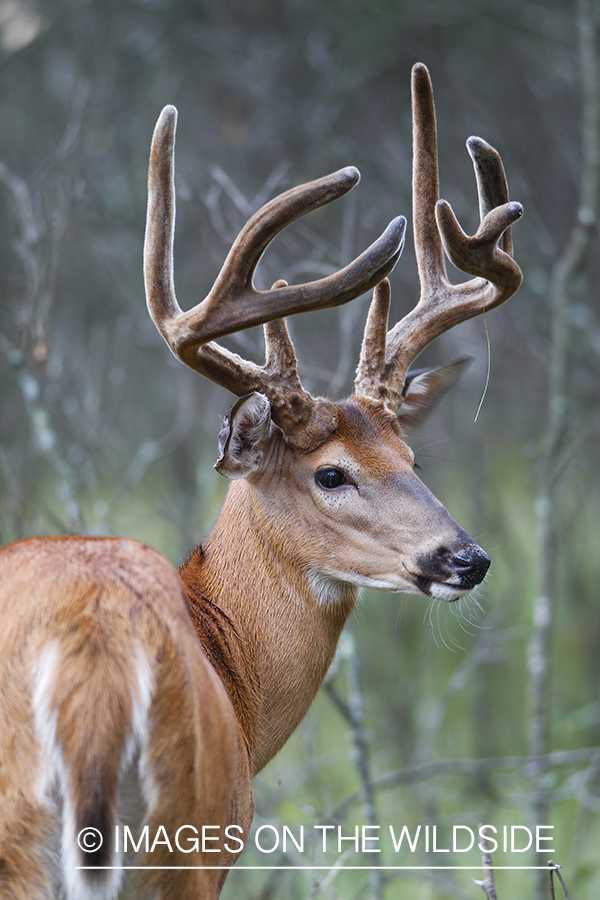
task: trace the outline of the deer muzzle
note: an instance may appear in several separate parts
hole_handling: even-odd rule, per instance
[[[452,602],[470,591],[484,580],[490,565],[490,559],[486,552],[464,533],[467,541],[463,540],[451,547],[443,546],[421,558],[419,564],[421,574],[417,576],[416,585],[425,594],[435,598]]]

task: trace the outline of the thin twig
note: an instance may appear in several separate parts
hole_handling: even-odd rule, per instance
[[[554,880],[553,876],[554,872],[554,868],[549,860],[549,867],[548,871],[550,888],[550,894],[551,900],[555,900]]]
[[[361,784],[360,794],[366,823],[371,826],[378,826],[374,784],[371,774],[369,755],[369,739],[364,722],[364,706],[355,645],[351,633],[346,633],[341,648],[347,667],[348,689],[348,701],[344,701],[335,688],[332,679],[325,682],[325,688],[334,703],[350,725],[355,754],[355,762]],[[372,900],[383,900],[383,873],[374,867],[369,873]]]
[[[553,875],[556,874],[564,893],[565,900],[570,900],[566,885],[561,873],[561,866],[552,860],[548,861],[551,892],[551,900],[555,900],[554,886],[553,881]]]

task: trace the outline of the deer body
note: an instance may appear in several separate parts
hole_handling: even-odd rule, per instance
[[[341,631],[363,584],[419,592],[416,579],[432,577],[437,563],[448,568],[441,589],[463,594],[465,560],[452,564],[452,549],[475,552],[469,576],[483,577],[489,560],[412,473],[413,458],[390,412],[356,399],[339,405],[338,431],[317,448],[300,452],[288,446],[280,429],[269,424],[270,442],[255,472],[233,483],[217,523],[205,543],[176,571],[162,555],[134,541],[96,538],[45,538],[20,541],[0,553],[0,607],[7,629],[0,639],[0,658],[14,661],[0,689],[2,759],[9,762],[16,723],[28,718],[27,753],[19,737],[20,791],[28,784],[31,833],[37,836],[19,867],[53,896],[43,861],[50,831],[54,848],[63,845],[66,866],[73,868],[77,836],[84,828],[99,828],[107,843],[82,865],[117,865],[113,836],[130,794],[138,797],[133,821],[148,822],[150,835],[162,824],[171,840],[181,825],[210,826],[221,836],[232,823],[246,839],[252,817],[252,778],[280,749],[308,710],[333,658]],[[221,872],[178,872],[177,896],[210,896],[223,877]],[[12,861],[11,833],[22,827],[24,796],[2,798],[2,855]],[[139,865],[217,865],[213,854],[175,855],[162,846],[135,862]],[[330,467],[352,474],[353,484],[336,491],[319,487],[314,474]],[[20,714],[5,700],[13,695],[8,678],[23,688],[30,715]],[[73,896],[86,896],[84,877],[73,872]],[[221,840],[219,865],[231,864],[236,856],[227,852]],[[55,795],[57,780],[63,792],[62,828]],[[142,874],[134,890],[150,891]],[[25,773],[39,773],[32,782]]]
[[[475,238],[465,237],[444,205],[438,223],[417,229],[423,295],[417,309],[388,333],[389,284],[381,280],[396,262],[402,246],[404,222],[396,219],[377,243],[345,270],[314,284],[291,288],[281,281],[262,295],[252,287],[252,273],[267,243],[288,221],[344,192],[356,178],[352,169],[299,188],[266,205],[241,233],[209,297],[187,314],[178,309],[172,278],[174,113],[167,108],[157,126],[152,149],[146,251],[146,286],[150,313],[171,347],[185,362],[238,394],[219,435],[218,471],[233,480],[220,515],[209,537],[177,570],[160,554],[132,540],[72,537],[24,540],[0,553],[0,900],[112,900],[117,897],[215,899],[248,834],[253,814],[252,777],[278,752],[308,710],[333,658],[339,635],[363,587],[423,594],[453,602],[484,579],[490,559],[419,480],[403,432],[457,376],[460,365],[408,374],[409,360],[447,324],[478,313],[482,290],[488,310],[516,290],[518,268],[512,259],[509,230],[521,207],[509,203],[497,154],[480,141],[487,176],[478,178],[483,222]],[[281,314],[345,302],[376,284],[353,396],[341,402],[311,397],[300,385],[292,346]],[[215,344],[213,338],[255,322],[263,300],[267,353],[265,367],[246,362]],[[445,281],[440,234],[450,234],[449,249],[476,278],[456,290]],[[433,108],[426,69],[417,66],[413,90],[419,120],[426,119],[431,146]],[[125,824],[136,839],[144,827],[160,841],[124,856],[117,836]],[[437,170],[429,158],[429,180],[414,201],[419,209],[437,202]],[[102,836],[101,846],[80,845],[77,837],[87,828]],[[443,327],[434,312],[435,284],[442,284]],[[188,853],[190,829],[208,840]],[[227,309],[233,295],[242,305],[233,313]],[[123,865],[140,867],[124,874]]]

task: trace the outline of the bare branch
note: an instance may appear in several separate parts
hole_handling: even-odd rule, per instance
[[[491,855],[487,850],[482,850],[482,860],[484,875],[484,879],[480,881],[473,879],[474,883],[482,888],[486,896],[487,900],[498,900],[495,885],[493,873],[493,867]],[[481,822],[479,827],[481,828]]]
[[[551,894],[551,900],[555,900],[555,896],[553,879],[553,875],[556,874],[563,890],[565,900],[570,900],[566,885],[561,873],[561,866],[552,860],[548,860],[549,871],[549,875]]]

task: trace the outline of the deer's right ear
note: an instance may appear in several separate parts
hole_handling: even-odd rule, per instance
[[[253,392],[238,399],[225,415],[222,427],[218,437],[218,447],[219,457],[214,467],[220,474],[232,480],[246,477],[258,468],[269,440],[271,420],[271,403],[264,394]]]

